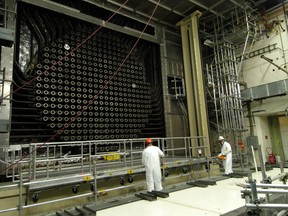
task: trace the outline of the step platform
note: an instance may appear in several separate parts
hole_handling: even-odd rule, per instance
[[[247,177],[248,176],[248,172],[234,172],[232,173],[223,175],[225,176],[233,178],[240,178]]]
[[[188,182],[185,184],[197,187],[203,187],[203,188],[208,186],[209,185],[216,185],[216,181],[214,180],[205,180],[201,179],[203,180],[197,180]]]
[[[161,191],[153,191],[151,192],[147,192],[148,194],[152,194],[158,197],[165,198],[169,197],[169,193]]]
[[[153,192],[141,193],[135,194],[135,196],[145,200],[152,201],[156,201],[157,199],[157,197],[165,198],[169,197],[169,193],[161,191],[151,191]]]
[[[84,206],[79,206],[81,207],[76,207],[72,209],[67,209],[62,211],[58,211],[56,212],[56,216],[83,216],[81,215],[90,216],[95,216],[97,215],[97,211],[91,208]]]

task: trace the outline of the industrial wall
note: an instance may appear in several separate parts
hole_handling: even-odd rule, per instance
[[[17,37],[15,49],[15,60],[13,77],[15,81],[13,89],[18,91],[13,94],[14,98],[12,112],[10,143],[17,144],[33,142],[58,141],[67,141],[128,138],[156,137],[173,136],[182,136],[187,135],[183,112],[178,103],[172,100],[179,88],[183,97],[183,75],[180,37],[178,33],[162,31],[160,26],[149,25],[144,32],[150,40],[141,39],[134,50],[129,54],[137,38],[134,34],[136,30],[140,33],[145,24],[120,15],[109,22],[116,24],[108,29],[104,27],[95,34],[95,30],[100,26],[91,24],[91,11],[84,5],[72,5],[90,16],[77,19],[71,15],[65,15],[60,11],[50,10],[49,5],[44,7],[21,3],[18,5],[17,28]],[[95,16],[104,20],[111,12],[102,10]],[[129,32],[118,28],[125,25],[136,29]],[[24,84],[25,88],[17,89]],[[180,86],[176,83],[180,81]]]
[[[281,155],[281,159],[285,161],[287,153],[285,141],[286,134],[284,128],[287,128],[287,109],[288,105],[287,98],[287,81],[288,75],[287,71],[288,47],[287,18],[283,6],[275,8],[264,16],[262,21],[259,25],[257,40],[250,46],[249,52],[247,52],[243,67],[243,79],[248,91],[244,90],[243,98],[251,98],[245,102],[251,106],[251,110],[246,110],[246,127],[247,129],[246,136],[257,136],[260,145],[262,145],[262,153],[266,162],[268,159],[267,147],[272,149],[276,155]],[[248,118],[252,118],[252,131],[249,123]]]

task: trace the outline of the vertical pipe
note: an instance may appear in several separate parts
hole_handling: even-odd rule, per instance
[[[53,169],[56,170],[56,163],[55,165],[56,161],[55,159],[57,158],[55,157],[57,152],[56,150],[56,146],[54,146],[53,151]]]
[[[9,155],[8,151],[2,151],[4,150],[2,149],[1,148],[0,153],[1,151],[0,156],[2,152],[4,152],[4,156],[5,154],[4,158],[6,159],[6,157],[9,161]],[[6,176],[8,176],[9,172],[9,168],[7,167],[10,165],[6,164],[5,167],[5,168],[4,167],[3,165],[4,170],[5,169],[5,171]],[[2,169],[2,167],[0,164],[0,169]],[[22,154],[21,156],[23,157]],[[14,179],[13,180],[14,182]]]
[[[257,182],[254,181],[250,182],[251,189],[252,199],[255,203],[256,202],[258,201],[258,197],[256,183]]]
[[[62,148],[62,144],[60,147],[60,159],[62,157],[63,149]],[[62,167],[62,161],[60,161],[59,167],[59,171],[61,171]]]
[[[283,173],[284,171],[284,164],[281,160],[280,162],[278,162],[280,166],[280,172]]]
[[[284,0],[282,4],[284,19],[286,32],[288,32],[287,26],[288,27],[287,19],[286,16],[287,18],[285,6]]]
[[[217,82],[217,90],[218,94],[219,95],[215,94],[215,98],[216,104],[219,100],[219,108],[221,119],[222,125],[223,123],[222,128],[226,128],[225,122],[226,123],[225,119],[224,110],[223,99],[223,95],[222,90],[223,86],[221,82],[220,75],[221,68],[220,65],[219,48],[218,43],[216,38],[216,42],[217,46],[215,46],[214,51],[215,60],[216,68],[216,79],[218,79],[214,82]],[[217,113],[217,119],[219,119],[218,112]],[[219,130],[219,125],[218,127],[218,132]],[[218,100],[217,98],[218,95]]]
[[[184,139],[185,153],[185,159],[189,158],[188,157],[188,152],[191,152],[187,150],[187,144],[186,139]]]
[[[237,69],[236,62],[235,48],[234,46],[230,44],[231,50],[230,48],[231,54],[231,67],[233,68],[232,73],[233,71],[232,77],[233,75],[233,96],[236,108],[235,113],[236,111],[236,118],[235,116],[237,123],[236,128],[239,130],[241,130],[241,118],[240,111],[241,107],[239,103],[239,98],[238,87],[239,83],[238,85]]]
[[[287,64],[285,52],[285,48],[284,47],[282,34],[281,30],[281,26],[280,25],[282,24],[279,24],[278,27],[280,33],[279,34],[280,39],[281,43],[282,50],[283,54],[284,62],[284,67],[287,74],[287,66],[286,68]],[[284,17],[285,23],[287,22],[286,19],[285,15],[286,16],[284,13]],[[278,16],[277,17],[277,22],[280,23]]]
[[[32,145],[33,151],[33,172],[32,170],[33,174],[33,178],[31,179],[36,180],[36,170],[37,172],[36,168],[37,154],[37,149],[36,145]]]
[[[263,146],[259,145],[258,150],[259,158],[261,167],[262,179],[264,182],[267,178],[266,171],[265,167],[264,162],[262,151],[262,147]],[[266,193],[266,203],[269,203],[270,198],[268,193],[267,195]]]
[[[233,113],[233,108],[231,83],[230,79],[231,69],[229,66],[230,59],[229,59],[230,57],[228,53],[228,51],[227,42],[224,42],[223,45],[223,50],[224,54],[223,59],[224,77],[226,89],[227,103],[227,112],[229,116],[229,121],[230,123],[228,128],[234,130],[235,126],[234,122],[235,124]]]
[[[94,189],[93,194],[94,198],[94,202],[97,203],[97,171],[96,173],[97,169],[96,171],[97,167],[96,160],[94,162],[94,174],[93,172],[94,176]]]
[[[11,151],[11,158],[12,164],[15,164],[16,166],[15,154],[15,150]],[[15,179],[14,180],[15,177],[15,166],[14,165],[12,166],[12,170],[13,182]]]
[[[222,98],[222,103],[224,119],[224,128],[226,132],[229,128],[229,119],[227,105],[227,87],[225,77],[225,69],[223,61],[224,61],[223,50],[223,45],[221,45],[219,46],[220,54],[220,59],[219,63],[220,69],[219,68],[220,75],[219,80],[220,78],[221,93],[220,97]]]
[[[47,159],[46,166],[46,177],[49,178],[49,145],[47,145],[46,148],[46,161]]]
[[[29,178],[31,178],[32,174],[32,169],[33,171],[32,167],[33,163],[32,165],[32,161],[30,157],[29,158]],[[29,151],[28,153],[31,157],[32,148],[31,143],[29,146]]]
[[[262,147],[263,146],[259,145],[258,150],[259,157],[261,169],[262,177],[263,180],[266,180],[267,178],[266,171],[265,167],[264,162],[262,151]]]
[[[20,162],[20,168],[19,173],[20,177],[19,186],[19,216],[22,216],[22,212],[23,206],[22,202],[23,188],[23,180],[22,169],[22,165]]]
[[[131,161],[131,166],[132,168],[134,164],[133,159],[133,142],[134,141],[130,140],[130,147]]]
[[[216,118],[217,130],[218,131],[219,131],[219,127],[220,127],[219,123],[218,112],[217,103],[216,94],[216,90],[214,76],[214,72],[211,64],[211,79],[213,87],[213,93],[214,105]],[[217,68],[216,69],[217,71]]]
[[[233,66],[233,55],[232,50],[233,48],[231,44],[227,42],[226,45],[227,53],[227,57],[229,57],[228,61],[229,69],[228,77],[230,93],[231,107],[232,116],[233,124],[233,131],[235,131],[238,129],[238,125],[237,120],[238,119],[237,110],[238,109],[237,104],[235,98],[235,87],[234,82],[235,78],[234,73],[235,70]]]
[[[245,55],[247,45],[250,34],[249,24],[248,19],[247,13],[245,11],[245,17],[247,28],[247,33],[243,49],[243,52],[242,53],[240,62],[238,72],[241,73],[242,69],[242,67]]]
[[[81,173],[85,172],[84,171],[84,161],[83,150],[84,150],[83,147],[84,149],[83,142],[81,142]]]
[[[238,112],[239,120],[239,129],[242,130],[244,129],[244,117],[242,104],[241,93],[240,86],[238,80],[238,75],[236,59],[235,48],[233,51],[233,65],[235,69],[235,82],[236,96],[235,94],[238,104],[238,108],[239,108]]]
[[[164,139],[161,139],[160,141],[160,145],[162,150],[164,154],[164,157],[161,158],[162,162],[162,171],[163,181],[163,185],[164,189],[166,188],[166,184],[165,171],[166,166],[165,163],[165,158],[166,154],[165,147],[164,142],[165,144]]]
[[[220,83],[220,77],[219,72],[220,74],[219,61],[219,55],[218,50],[219,48],[217,38],[215,35],[216,45],[215,47],[214,45],[214,52],[216,76],[216,81],[215,81],[217,88],[217,93],[215,93],[215,100],[218,105],[218,100],[219,102],[219,107],[220,115],[222,120],[222,124],[224,123],[224,119],[222,103]],[[219,115],[218,117],[219,112],[216,113],[216,118],[219,119]],[[216,36],[216,26],[214,23],[215,34]],[[219,125],[218,127],[218,132],[219,130]],[[224,127],[224,125],[221,126]],[[217,94],[218,92],[218,96]]]
[[[206,159],[207,167],[208,179],[212,178],[211,177],[210,168],[210,164],[207,156]]]
[[[188,150],[189,154],[189,159],[191,162],[192,164],[192,152],[191,139],[188,140],[186,138],[185,141],[185,145],[189,145],[188,146],[189,152]],[[188,142],[188,144],[186,143]],[[186,141],[187,140],[187,142]]]
[[[127,165],[127,161],[126,150],[127,152],[126,144],[126,140],[124,140],[123,143],[124,159],[124,166],[126,169]],[[145,149],[145,146],[144,147]]]
[[[92,166],[91,168],[92,163],[92,159],[91,161],[92,157],[91,159],[92,151],[91,147],[92,143],[90,141],[89,144],[89,171],[91,174],[92,170]]]
[[[256,159],[254,149],[252,145],[251,148],[254,164],[256,173],[257,174],[258,173],[258,169]]]

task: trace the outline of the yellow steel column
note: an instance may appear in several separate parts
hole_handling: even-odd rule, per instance
[[[187,101],[189,120],[190,132],[190,136],[204,136],[208,138],[205,143],[208,147],[207,152],[205,152],[205,156],[210,156],[210,150],[208,128],[207,111],[206,102],[206,98],[204,90],[204,84],[202,66],[200,49],[199,42],[198,27],[198,23],[199,17],[203,14],[196,10],[195,12],[181,21],[177,25],[181,26],[182,49],[183,53],[184,69]],[[193,148],[200,144],[194,141],[192,144]],[[195,151],[193,151],[193,155],[195,156]]]

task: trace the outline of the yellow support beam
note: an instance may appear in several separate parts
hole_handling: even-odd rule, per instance
[[[204,143],[208,146],[207,152],[203,152],[205,156],[210,156],[210,147],[209,143],[208,122],[207,115],[206,98],[204,88],[204,84],[202,66],[201,55],[199,41],[198,29],[199,17],[203,14],[196,10],[194,13],[180,21],[177,25],[181,27],[182,49],[183,54],[185,82],[189,121],[190,131],[190,136],[202,136],[207,137],[206,143]],[[191,139],[192,147],[196,147],[199,143],[194,142]],[[193,156],[197,156],[197,151],[193,151]]]

